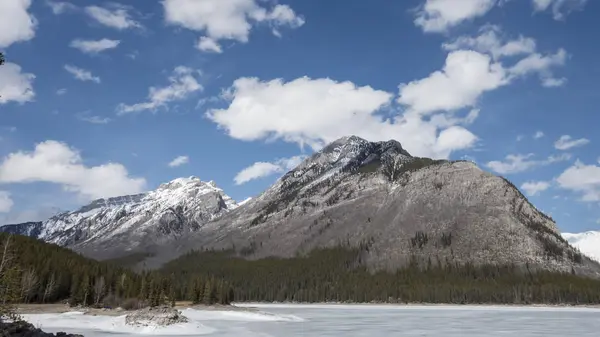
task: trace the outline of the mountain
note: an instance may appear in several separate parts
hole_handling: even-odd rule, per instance
[[[3,226],[0,230],[34,237],[49,242],[72,248],[94,258],[105,259],[123,256],[126,252],[143,250],[150,246],[172,241],[189,232],[197,231],[202,225],[219,217],[237,207],[236,203],[211,181],[206,183],[195,177],[177,179],[161,185],[155,190],[148,193],[96,200],[76,211],[61,213],[41,223],[31,223]]]
[[[43,222],[26,222],[28,223],[15,224],[11,225],[7,225],[0,227],[0,232],[25,236],[36,238],[39,238],[41,233],[43,229]]]
[[[554,221],[534,207],[514,185],[505,179],[484,171],[471,162],[438,160],[413,157],[396,141],[372,142],[356,137],[345,137],[334,142],[301,163],[259,196],[220,218],[208,223],[196,232],[179,240],[176,245],[162,247],[144,262],[149,266],[158,266],[191,250],[212,249],[235,249],[240,255],[252,260],[272,256],[291,257],[307,253],[317,248],[344,246],[364,248],[363,263],[374,269],[395,269],[415,261],[422,264],[513,264],[548,270],[568,272],[572,270],[599,275],[600,266],[578,252],[562,238]]]
[[[177,179],[148,194],[97,201],[75,212],[62,214],[43,223],[40,238],[70,247],[86,255],[104,259],[129,255],[141,257],[146,268],[157,267],[192,250],[233,250],[246,259],[300,256],[320,248],[350,247],[362,250],[361,263],[374,270],[393,270],[408,264],[435,265],[514,265],[535,269],[583,273],[600,276],[600,265],[579,253],[560,234],[554,221],[534,207],[518,189],[507,180],[480,169],[473,162],[437,160],[413,157],[397,141],[371,142],[354,136],[338,139],[302,162],[260,195],[237,205],[213,184],[200,182],[197,178]]]
[[[600,262],[600,231],[590,231],[588,232],[574,234],[572,233],[563,233],[562,236],[572,245],[580,250],[584,254],[599,262]]]

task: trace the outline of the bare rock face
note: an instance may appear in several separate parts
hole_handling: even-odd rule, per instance
[[[412,157],[395,141],[372,143],[356,137],[345,137],[331,144],[286,174],[264,193],[219,219],[208,223],[197,232],[179,241],[177,247],[165,247],[146,263],[157,266],[191,249],[235,249],[242,256],[252,259],[270,256],[291,257],[322,247],[346,246],[366,247],[363,260],[372,268],[394,270],[416,260],[422,263],[458,264],[516,264],[524,267],[566,272],[575,271],[600,276],[600,266],[575,250],[560,234],[553,220],[535,208],[517,188],[507,180],[484,171],[471,162],[436,160]]]
[[[164,307],[145,308],[126,315],[126,324],[137,326],[167,326],[169,325],[188,322],[188,319],[182,315],[180,311],[170,307]]]

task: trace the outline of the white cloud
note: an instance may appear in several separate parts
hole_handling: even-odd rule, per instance
[[[552,185],[548,182],[544,181],[532,181],[524,183],[521,187],[521,189],[525,191],[528,196],[534,196],[538,195],[542,192],[547,190]]]
[[[421,7],[414,22],[418,26],[422,28],[424,32],[446,32],[451,28],[465,22],[484,15],[490,11],[495,5],[498,0],[426,0],[425,4]]]
[[[56,92],[56,95],[64,95],[69,91],[65,88],[60,88],[62,89],[58,89]]]
[[[10,193],[6,191],[1,191],[0,189],[0,213],[8,213],[11,209],[14,204],[11,198],[10,197]]]
[[[582,194],[582,201],[589,202],[600,202],[600,166],[592,165],[586,165],[578,160],[575,164],[564,171],[556,180],[560,187]]]
[[[544,132],[540,131],[538,131],[534,134],[533,138],[535,139],[539,139],[545,136]]]
[[[141,28],[142,26],[140,23],[132,19],[128,11],[127,7],[120,5],[115,5],[111,9],[95,6],[89,6],[85,8],[85,13],[102,25],[120,30],[132,28]]]
[[[112,121],[111,120],[110,118],[93,115],[91,115],[89,111],[85,111],[87,112],[80,113],[75,116],[78,120],[93,124],[107,124]]]
[[[444,68],[431,74],[426,78],[408,83],[400,86],[400,94],[397,102],[411,107],[411,109],[420,113],[428,113],[439,111],[455,110],[476,105],[477,100],[484,92],[493,90],[508,83],[505,71],[501,64],[492,62],[489,56],[473,51],[460,50],[451,52],[447,57]]]
[[[519,135],[516,137],[516,141],[519,142],[523,140],[524,138],[524,136],[523,135]]]
[[[505,70],[507,78],[511,81],[517,78],[526,76],[532,74],[537,74],[540,78],[541,82],[544,87],[557,87],[562,86],[568,81],[564,78],[555,78],[552,72],[553,67],[564,65],[568,56],[567,52],[561,48],[555,54],[543,55],[537,52],[536,43],[534,39],[522,36],[510,41],[502,32],[500,27],[492,25],[485,25],[480,30],[479,35],[474,37],[468,36],[462,36],[451,42],[442,44],[442,48],[446,50],[453,51],[463,49],[471,49],[481,53],[491,55],[495,61],[507,57],[512,57],[524,55],[517,63],[505,69],[502,65],[497,64]]]
[[[76,6],[69,2],[49,1],[49,0],[45,3],[51,8],[52,12],[56,15],[59,15],[64,13],[68,11],[72,11],[77,10]]]
[[[189,163],[189,157],[187,156],[179,156],[174,159],[167,165],[170,167],[176,167]]]
[[[203,36],[199,39],[197,46],[198,49],[204,51],[211,51],[217,53],[222,53],[222,49],[220,45],[213,39],[209,37]]]
[[[70,43],[70,47],[75,48],[85,53],[92,54],[96,54],[103,51],[116,48],[120,44],[120,40],[112,40],[104,38],[100,40],[84,40],[78,39],[74,40]]]
[[[109,163],[90,167],[85,165],[79,152],[66,144],[57,141],[49,140],[36,144],[33,152],[20,151],[7,155],[0,165],[0,183],[23,183],[46,182],[60,184],[66,191],[75,192],[83,199],[87,200],[139,193],[144,190],[146,183],[144,179],[130,177],[125,167],[117,163]]]
[[[325,144],[347,135],[356,135],[372,141],[395,139],[401,141],[408,151],[416,155],[440,158],[446,158],[452,151],[467,148],[473,145],[477,137],[458,124],[468,124],[478,115],[475,109],[465,118],[454,118],[452,113],[434,115],[426,122],[419,113],[409,112],[402,115],[396,114],[386,119],[376,112],[392,103],[393,94],[366,86],[360,87],[351,82],[337,82],[331,79],[312,79],[304,77],[288,82],[279,79],[263,82],[256,78],[241,78],[235,81],[222,97],[230,102],[228,108],[208,110],[207,116],[234,138],[247,141],[266,139],[272,140],[277,139],[309,146],[316,150],[321,148]]]
[[[510,174],[522,172],[530,170],[536,167],[548,165],[558,162],[569,160],[571,158],[570,154],[562,154],[558,156],[550,156],[544,160],[535,160],[531,158],[535,155],[531,153],[526,155],[520,154],[510,154],[505,157],[505,161],[491,161],[486,164],[486,166],[495,172],[501,174]]]
[[[31,0],[4,0],[0,2],[0,48],[6,48],[14,43],[31,40],[35,35],[35,31],[37,24],[35,17],[27,12],[31,4]]]
[[[99,77],[95,76],[93,76],[91,72],[71,65],[65,65],[64,68],[66,71],[73,75],[75,79],[82,81],[91,81],[96,83],[100,83],[101,81]]]
[[[565,15],[575,10],[580,10],[584,7],[588,0],[532,0],[535,11],[545,11],[551,9],[555,20],[563,20]]]
[[[147,110],[155,110],[160,107],[167,107],[167,104],[173,101],[183,100],[195,92],[202,91],[203,87],[198,82],[194,76],[200,74],[200,72],[190,68],[179,66],[173,70],[173,75],[169,77],[170,85],[160,88],[150,87],[147,102],[132,104],[134,105],[128,105],[121,103],[117,108],[117,113],[120,115]]]
[[[298,28],[304,24],[304,19],[296,14],[289,6],[278,4],[271,8],[265,8],[266,2],[255,0],[205,0],[201,1],[189,0],[163,0],[162,3],[164,8],[166,23],[179,26],[196,31],[204,32],[206,39],[200,40],[197,46],[202,50],[217,50],[218,40],[235,40],[243,43],[248,42],[250,31],[255,23],[268,23],[274,31],[279,32],[278,28],[283,27]]]
[[[558,79],[554,78],[550,68],[557,66],[561,66],[565,64],[567,56],[567,52],[562,48],[552,55],[542,55],[538,53],[531,54],[518,62],[513,66],[509,68],[509,72],[514,76],[525,76],[534,73],[539,75],[543,85],[547,87],[553,87],[562,85],[567,81],[564,79]]]
[[[288,158],[279,159],[273,162],[257,162],[248,167],[245,168],[236,175],[234,179],[236,185],[241,185],[253,180],[267,177],[277,173],[282,173],[291,170],[300,164],[306,157],[306,156],[301,155]]]
[[[563,135],[555,142],[554,146],[556,149],[563,150],[567,150],[576,147],[578,147],[586,145],[590,142],[588,139],[583,138],[575,140],[571,136],[567,135]]]
[[[480,30],[480,35],[475,37],[465,36],[461,36],[452,42],[442,44],[443,49],[450,51],[461,49],[472,49],[482,53],[491,54],[495,60],[505,57],[525,54],[527,55],[536,52],[536,43],[534,39],[521,36],[514,40],[505,41],[504,37],[501,30],[498,26],[490,25],[485,25]]]
[[[32,74],[28,73],[22,73],[22,69],[19,65],[12,63],[6,63],[0,67],[0,105],[13,101],[19,103],[31,102],[35,98],[35,93],[33,87],[33,82],[36,77]]]

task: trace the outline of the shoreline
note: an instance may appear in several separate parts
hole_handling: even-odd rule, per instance
[[[367,307],[446,307],[504,307],[508,308],[512,307],[517,308],[579,308],[600,309],[600,304],[541,304],[537,303],[533,304],[514,304],[492,303],[470,303],[466,304],[450,303],[394,303],[386,302],[378,303],[356,302],[238,302],[231,305],[250,308],[254,305],[258,306],[255,308],[265,307],[288,306],[294,306],[294,305],[307,307],[314,306],[344,306]]]
[[[483,308],[487,307],[506,308],[525,308],[572,309],[600,309],[600,304],[595,305],[547,304],[463,304],[441,303],[360,303],[326,302],[313,303],[305,302],[241,302],[228,305],[193,305],[186,303],[177,304],[175,308],[179,310],[190,309],[206,311],[258,312],[262,308],[272,308],[280,306],[291,306],[306,307],[329,306],[333,307],[340,306],[361,308],[376,307],[384,307],[409,308],[428,307],[432,308],[437,307],[441,308],[448,307],[464,307]],[[126,310],[118,308],[114,309],[103,309],[84,307],[71,307],[65,304],[23,304],[17,306],[16,311],[19,315],[58,314],[62,314],[72,312],[81,312],[85,315],[98,316],[110,316],[114,317],[126,315],[137,310]]]

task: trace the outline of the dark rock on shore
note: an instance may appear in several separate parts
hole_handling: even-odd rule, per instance
[[[47,333],[36,327],[30,323],[22,321],[6,323],[8,322],[0,322],[0,336],[3,337],[83,337],[82,335],[76,334],[70,334],[63,332],[59,332],[55,334],[51,333]]]

